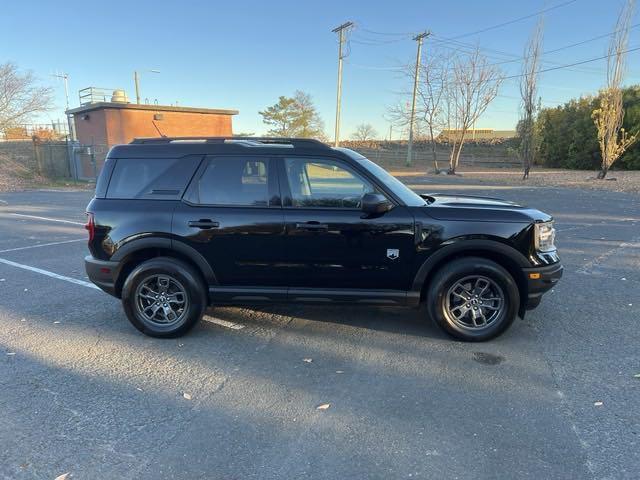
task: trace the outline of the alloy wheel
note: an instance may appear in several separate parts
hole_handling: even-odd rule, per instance
[[[445,313],[453,323],[462,329],[476,331],[484,329],[493,324],[503,313],[506,304],[504,292],[500,286],[490,278],[479,275],[470,275],[459,280],[450,287],[445,298]]]
[[[145,320],[159,325],[166,326],[181,322],[187,311],[189,302],[185,287],[178,280],[168,275],[156,274],[147,277],[139,284],[135,292],[136,306],[138,312]]]

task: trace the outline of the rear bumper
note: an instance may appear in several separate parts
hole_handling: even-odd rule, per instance
[[[559,280],[563,274],[563,268],[562,263],[558,262],[548,266],[523,269],[527,279],[528,292],[528,296],[525,309],[530,310],[536,308],[542,299],[542,295],[551,289]]]
[[[91,282],[107,293],[116,297],[115,280],[117,277],[118,262],[97,260],[91,256],[85,256],[85,270]]]

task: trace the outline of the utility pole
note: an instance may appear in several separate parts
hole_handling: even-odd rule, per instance
[[[353,22],[347,22],[332,30],[333,33],[339,33],[338,66],[337,96],[336,103],[336,110],[335,133],[334,146],[339,146],[340,123],[341,107],[342,81],[343,50],[343,48],[345,30],[346,30],[353,26]]]
[[[409,127],[409,131],[408,148],[406,164],[409,167],[412,163],[413,134],[416,102],[417,91],[419,78],[419,72],[421,61],[421,52],[423,39],[431,34],[426,31],[415,36],[413,40],[418,42],[417,54],[416,59],[413,90],[411,112]]]

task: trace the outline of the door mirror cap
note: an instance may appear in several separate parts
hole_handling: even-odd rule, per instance
[[[361,207],[363,212],[367,214],[382,214],[390,210],[394,206],[384,195],[377,193],[367,193],[362,196],[361,203]]]

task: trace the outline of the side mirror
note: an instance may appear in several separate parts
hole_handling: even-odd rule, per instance
[[[367,214],[382,214],[390,210],[394,206],[384,195],[377,193],[367,193],[362,196],[361,203],[361,207],[363,212]]]

